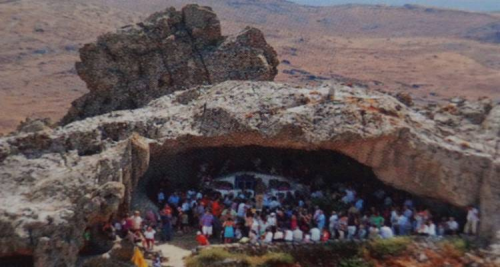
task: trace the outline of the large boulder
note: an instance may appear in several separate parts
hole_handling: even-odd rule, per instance
[[[187,5],[180,12],[172,8],[152,15],[143,22],[136,25],[125,26],[116,33],[111,33],[100,36],[96,43],[86,44],[80,51],[81,62],[76,63],[77,74],[85,81],[90,92],[73,102],[72,107],[62,121],[63,124],[116,110],[132,109],[144,106],[150,101],[163,95],[197,85],[215,84],[227,80],[245,80],[272,81],[277,73],[278,60],[276,52],[266,41],[261,31],[248,27],[238,34],[226,37],[221,35],[221,25],[216,15],[211,8],[194,5]]]
[[[49,131],[23,132],[0,139],[0,203],[0,229],[4,229],[0,239],[0,255],[33,254],[37,266],[57,266],[70,265],[76,260],[79,247],[82,243],[82,232],[86,226],[107,220],[111,214],[129,206],[131,195],[148,166],[149,159],[177,151],[182,152],[196,147],[241,146],[253,145],[257,146],[311,150],[318,149],[340,152],[373,169],[378,179],[397,188],[425,197],[441,200],[456,206],[479,205],[482,216],[480,234],[494,243],[500,242],[500,158],[500,106],[483,100],[479,104],[451,102],[441,107],[409,107],[390,96],[362,88],[333,84],[310,88],[303,88],[270,82],[252,82],[228,81],[214,86],[202,86],[164,96],[139,109],[114,112],[79,121]],[[444,123],[433,118],[446,116],[454,123]]]

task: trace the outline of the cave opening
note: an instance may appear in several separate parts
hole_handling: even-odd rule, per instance
[[[366,212],[372,208],[382,210],[385,206],[384,200],[388,195],[394,205],[402,206],[405,200],[411,199],[416,209],[429,209],[435,216],[434,220],[438,224],[437,217],[455,217],[462,226],[465,218],[465,210],[437,200],[418,196],[395,188],[382,182],[375,174],[372,169],[343,154],[330,150],[312,150],[277,148],[258,146],[219,146],[187,149],[180,152],[163,152],[152,155],[149,168],[141,182],[142,191],[153,203],[157,203],[157,197],[160,189],[168,196],[175,192],[185,192],[192,189],[199,191],[220,194],[221,190],[214,190],[216,182],[221,178],[244,173],[269,175],[285,179],[290,182],[302,185],[299,195],[306,200],[310,199],[311,194],[319,190],[334,197],[313,203],[318,205],[327,212],[339,208],[337,203],[332,203],[337,193],[344,192],[346,188],[354,188],[358,197],[363,198]],[[242,188],[233,182],[234,189]],[[384,199],[380,197],[380,192],[384,192]],[[211,186],[206,186],[208,180]],[[337,195],[337,201],[342,197]]]

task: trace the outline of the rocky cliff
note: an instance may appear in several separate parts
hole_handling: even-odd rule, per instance
[[[456,99],[448,105],[417,109],[408,107],[393,97],[366,89],[334,84],[313,88],[298,88],[294,86],[269,82],[244,82],[230,81],[213,86],[203,86],[161,97],[141,109],[118,111],[72,123],[64,127],[17,134],[0,139],[0,201],[7,204],[1,207],[0,222],[3,232],[0,241],[0,255],[34,254],[37,266],[71,265],[76,259],[83,229],[87,226],[106,219],[121,208],[127,209],[131,193],[147,167],[150,157],[161,157],[163,153],[201,147],[258,145],[268,147],[304,149],[327,149],[343,153],[372,168],[379,179],[395,187],[422,196],[441,200],[457,206],[479,205],[482,213],[481,235],[493,241],[499,241],[500,165],[499,153],[500,135],[500,107],[486,100],[473,103]]]
[[[425,197],[441,200],[459,207],[475,204],[480,206],[482,216],[481,235],[496,244],[500,242],[500,107],[486,98],[476,102],[454,99],[445,105],[414,107],[408,95],[391,96],[359,87],[340,84],[326,84],[318,87],[306,88],[264,81],[224,81],[229,79],[272,80],[276,72],[276,54],[257,29],[247,29],[233,37],[221,37],[218,19],[209,8],[190,5],[178,12],[172,9],[153,15],[142,24],[123,28],[121,32],[100,37],[97,43],[86,45],[81,51],[82,62],[77,64],[78,72],[92,90],[89,94],[76,101],[64,121],[67,125],[54,129],[45,120],[26,121],[15,133],[0,139],[0,257],[19,256],[34,257],[35,266],[74,266],[83,244],[83,229],[106,221],[114,214],[128,210],[138,182],[148,168],[150,159],[193,148],[226,146],[239,147],[250,145],[309,150],[321,149],[339,152],[371,168],[380,180],[397,188]]]
[[[79,50],[81,61],[76,64],[78,75],[85,81],[90,92],[73,102],[72,107],[62,121],[63,124],[116,110],[132,109],[144,106],[150,101],[163,95],[197,85],[215,84],[227,80],[245,80],[272,81],[277,73],[277,55],[273,48],[269,46],[260,30],[248,27],[238,34],[231,36],[222,36],[220,21],[210,7],[203,7],[196,5],[187,5],[180,12],[172,8],[153,14],[142,23],[122,27],[117,33],[106,34],[99,37],[96,43],[88,44]]]

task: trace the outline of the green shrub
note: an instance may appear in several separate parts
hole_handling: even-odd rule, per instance
[[[340,261],[338,266],[341,267],[370,267],[373,265],[367,262],[363,259],[359,257],[353,257],[351,258],[343,259]]]
[[[368,242],[367,248],[371,256],[375,258],[382,259],[389,256],[396,256],[400,255],[407,250],[408,246],[411,242],[411,239],[407,237],[394,237],[396,238],[384,239],[379,239]]]
[[[267,266],[271,267],[276,266],[285,266],[294,264],[295,260],[290,254],[284,253],[275,253],[273,252],[267,253],[261,256],[251,256],[239,253],[232,253],[222,248],[214,248],[210,249],[203,249],[198,255],[189,257],[185,261],[186,267],[203,267],[216,266],[226,259],[237,261],[237,266],[250,266],[254,267],[263,266]]]
[[[198,255],[190,257],[185,262],[187,267],[204,267],[208,265],[208,266],[217,262],[224,261],[222,260],[233,258],[233,255],[229,252],[221,248],[212,248],[210,249],[205,249],[201,251]]]

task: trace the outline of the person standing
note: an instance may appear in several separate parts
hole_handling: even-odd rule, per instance
[[[232,243],[232,242],[234,239],[234,223],[231,217],[228,217],[224,223],[223,225],[224,231],[224,243],[229,244],[227,243]]]
[[[165,203],[165,195],[163,191],[163,190],[160,189],[160,190],[157,197],[158,203],[160,206],[160,207],[164,205]]]
[[[213,232],[213,227],[214,217],[209,210],[206,210],[204,215],[203,216],[200,221],[200,223],[202,227],[202,233],[208,238],[210,238],[212,236]]]
[[[175,192],[169,197],[168,202],[169,204],[175,207],[178,207],[180,199],[177,193],[178,192]]]
[[[338,220],[337,227],[336,231],[337,230],[339,237],[341,240],[347,237],[348,218],[345,214],[340,213],[340,219]]]
[[[477,231],[477,227],[479,222],[479,212],[476,208],[472,207],[469,207],[468,210],[467,217],[467,221],[464,227],[464,233],[470,235],[470,234],[475,235],[476,235]]]
[[[146,249],[151,251],[152,250],[154,249],[155,240],[155,236],[156,232],[151,226],[148,226],[147,230],[144,233],[145,240],[144,243]]]
[[[242,201],[238,206],[237,211],[237,215],[240,220],[243,221],[248,207],[246,203],[247,202]]]
[[[290,220],[290,229],[293,231],[298,228],[298,221],[297,217],[295,213],[293,213]]]
[[[161,241],[166,242],[171,241],[172,236],[172,232],[171,213],[165,210],[162,210],[160,214],[160,218],[162,225]]]
[[[320,230],[321,232],[324,229],[326,221],[326,217],[321,209],[320,211],[319,209],[319,212],[316,218],[316,222],[318,227]]]
[[[223,211],[223,206],[221,204],[219,199],[217,199],[213,201],[211,207],[212,205],[212,212],[214,216],[219,217],[220,217]]]
[[[403,214],[402,214],[400,215],[399,215],[397,224],[399,229],[398,231],[399,235],[404,236],[410,233],[407,231],[409,223],[409,221],[408,217]]]
[[[140,232],[141,230],[143,220],[140,215],[140,212],[135,210],[134,215],[132,218],[132,230],[135,232]]]
[[[331,235],[331,237],[336,237],[336,230],[339,217],[338,216],[336,212],[337,211],[332,211],[332,214],[329,219],[329,228]]]
[[[264,196],[267,189],[265,184],[263,183],[262,179],[257,179],[256,185],[255,187],[255,191],[256,197],[255,195],[256,205],[256,210],[261,212],[264,207]]]
[[[347,230],[347,239],[349,240],[353,240],[356,234],[358,221],[357,223],[357,221],[356,216],[352,215],[349,215],[347,225],[348,223]]]

